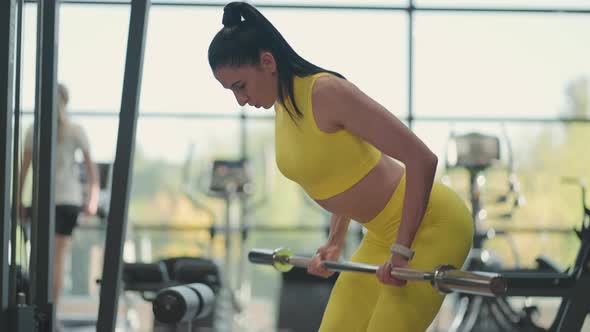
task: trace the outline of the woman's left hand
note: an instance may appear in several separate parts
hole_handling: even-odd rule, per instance
[[[377,277],[380,282],[387,285],[401,286],[405,286],[407,282],[406,280],[402,280],[391,276],[391,270],[392,266],[395,267],[404,268],[408,266],[408,262],[405,258],[400,255],[393,254],[387,262],[379,267],[376,274]]]

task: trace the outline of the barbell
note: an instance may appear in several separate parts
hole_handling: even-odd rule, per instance
[[[494,297],[502,295],[506,292],[507,286],[506,280],[500,274],[476,271],[464,271],[456,268],[451,265],[439,265],[434,271],[428,272],[407,268],[393,267],[391,273],[393,277],[409,281],[427,281],[440,292],[445,294],[455,292]],[[256,264],[270,265],[281,272],[287,272],[294,267],[307,268],[311,261],[311,257],[300,256],[294,255],[290,249],[281,247],[276,249],[252,249],[248,256],[249,261]],[[353,262],[321,261],[327,269],[337,272],[351,272],[376,273],[379,266],[375,265]]]

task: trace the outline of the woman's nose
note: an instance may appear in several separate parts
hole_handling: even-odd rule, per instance
[[[247,102],[248,100],[248,96],[244,94],[236,93],[235,92],[235,97],[237,101],[240,106],[244,106]]]

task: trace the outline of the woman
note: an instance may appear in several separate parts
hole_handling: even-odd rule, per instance
[[[62,286],[62,277],[66,253],[70,245],[72,233],[77,223],[77,219],[81,209],[87,215],[94,215],[97,210],[99,190],[99,183],[97,169],[91,157],[87,136],[82,127],[78,125],[68,121],[66,110],[69,98],[67,89],[64,85],[58,84],[57,105],[58,111],[57,142],[55,152],[55,188],[54,192],[55,210],[55,231],[53,277],[53,302],[57,305]],[[21,197],[25,178],[32,160],[33,146],[33,127],[30,127],[26,133],[20,181]],[[81,151],[83,156],[85,171],[88,178],[88,185],[86,201],[84,202],[83,188],[80,179],[80,169],[75,159],[76,151]],[[26,211],[21,207],[21,217],[26,217]]]
[[[248,3],[234,2],[224,8],[223,27],[214,37],[209,48],[209,62],[215,77],[224,88],[232,90],[239,104],[266,108],[275,107],[276,164],[283,174],[299,184],[320,205],[333,214],[328,242],[319,248],[308,269],[310,273],[325,277],[332,274],[319,261],[324,260],[338,260],[351,218],[361,223],[369,231],[350,260],[380,265],[376,277],[359,273],[342,273],[335,285],[321,323],[320,331],[424,331],[435,317],[444,298],[426,283],[402,281],[390,276],[391,267],[407,267],[430,271],[442,263],[462,266],[471,246],[473,230],[469,211],[458,195],[439,182],[434,182],[437,158],[420,139],[388,111],[339,74],[313,65],[298,55],[269,21]]]

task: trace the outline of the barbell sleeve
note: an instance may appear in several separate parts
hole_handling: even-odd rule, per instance
[[[450,265],[442,265],[435,270],[434,277],[432,281],[433,285],[440,291],[444,293],[449,293],[453,291],[463,293],[488,296],[499,296],[505,293],[507,289],[507,284],[505,279],[500,275],[495,273],[481,272],[469,272],[456,269]]]
[[[248,257],[249,261],[256,264],[270,265],[274,265],[274,258],[276,250],[264,249],[254,249],[249,252]]]
[[[452,265],[441,265],[431,272],[426,272],[408,268],[392,268],[391,275],[396,278],[411,281],[429,281],[435,289],[443,293],[456,292],[487,296],[496,296],[504,294],[507,288],[505,279],[499,274],[480,272],[469,272],[455,269]],[[271,265],[281,272],[286,272],[295,267],[307,268],[312,258],[294,255],[291,250],[284,248],[279,248],[275,250],[263,249],[254,249],[250,251],[248,257],[251,262],[259,264]],[[375,265],[353,262],[322,261],[326,268],[332,271],[339,272],[353,272],[376,273],[379,266]]]

